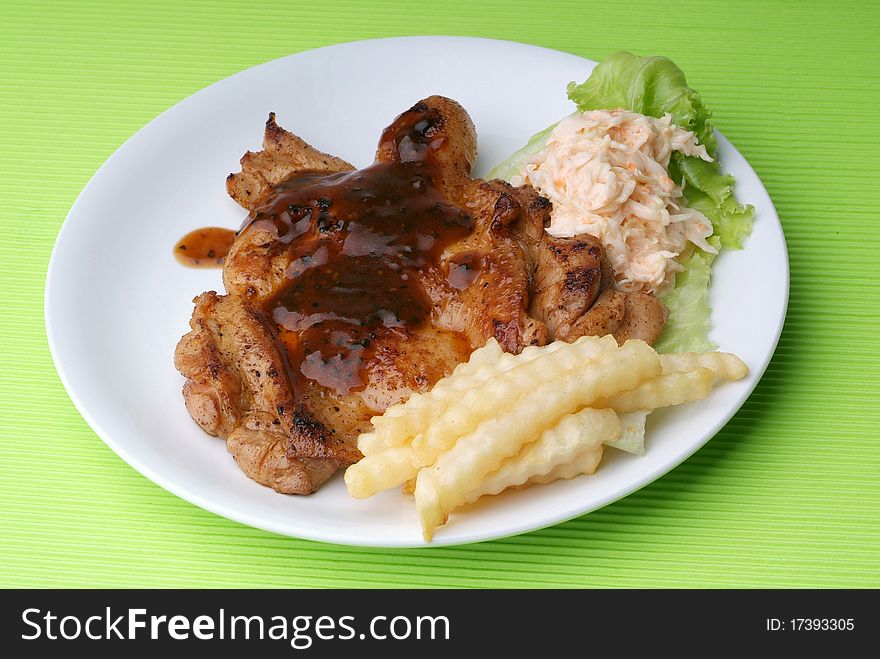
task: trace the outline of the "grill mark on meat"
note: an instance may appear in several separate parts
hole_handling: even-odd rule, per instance
[[[536,195],[531,203],[531,208],[536,211],[545,210],[549,210],[552,205],[551,201],[547,198],[539,195]]]
[[[495,204],[491,228],[496,232],[501,230],[510,224],[518,218],[521,210],[519,203],[510,195],[502,192]]]
[[[511,352],[515,352],[519,346],[520,342],[519,328],[516,322],[512,320],[508,321],[503,321],[496,319],[492,319],[493,331],[493,335],[505,351]]]
[[[599,268],[594,267],[590,268],[579,268],[566,273],[564,284],[564,288],[567,292],[576,293],[588,294],[592,288],[598,284],[597,280],[601,277],[601,272]]]

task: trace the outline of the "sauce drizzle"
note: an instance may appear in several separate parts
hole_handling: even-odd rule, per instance
[[[236,236],[236,232],[232,230],[218,227],[204,227],[190,232],[178,241],[174,248],[174,254],[177,260],[183,265],[194,268],[222,268],[225,258]]]

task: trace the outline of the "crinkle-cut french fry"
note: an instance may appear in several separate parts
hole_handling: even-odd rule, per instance
[[[441,453],[451,448],[458,438],[474,431],[480,422],[519,404],[521,400],[526,404],[531,400],[542,401],[545,395],[559,395],[567,381],[571,387],[581,379],[589,380],[594,372],[592,365],[605,357],[612,356],[603,363],[619,362],[625,364],[630,353],[642,355],[642,365],[646,370],[641,378],[634,380],[630,386],[660,371],[659,358],[651,348],[641,341],[632,341],[628,353],[622,354],[623,348],[608,348],[614,339],[609,336],[601,339],[584,337],[571,344],[564,344],[553,352],[543,353],[541,357],[516,366],[505,373],[503,377],[494,379],[464,392],[453,406],[448,407],[442,414],[432,419],[425,431],[413,440],[414,464],[419,467],[431,465]],[[571,410],[558,413],[552,421]],[[592,400],[586,400],[579,407],[587,406]]]
[[[413,394],[407,401],[390,407],[383,415],[373,417],[371,421],[378,430],[377,435],[384,440],[392,435],[397,436],[405,433],[395,432],[396,426],[401,425],[399,419],[414,416],[424,407],[434,407],[449,396],[451,392],[466,388],[472,379],[480,380],[488,375],[500,360],[504,360],[506,354],[496,339],[490,338],[485,345],[471,353],[468,361],[458,364],[450,375],[439,380],[429,392]]]
[[[430,469],[423,469],[417,473],[416,486],[414,491],[416,508],[424,540],[430,543],[437,528],[444,525],[448,520],[448,513],[441,501],[441,484],[437,478],[429,475]]]
[[[745,363],[733,353],[711,352],[696,353],[689,353],[661,354],[661,365],[663,374],[694,371],[699,368],[705,368],[711,370],[717,378],[731,381],[738,380],[746,376],[749,370]]]
[[[360,452],[365,456],[372,455],[393,446],[383,437],[374,432],[369,432],[360,434],[357,440],[357,446]]]
[[[440,380],[429,393],[412,395],[406,402],[391,407],[381,416],[372,417],[374,431],[361,436],[358,443],[361,452],[366,455],[386,447],[405,444],[418,434],[424,431],[433,420],[461,398],[463,392],[491,381],[515,367],[541,358],[571,345],[561,342],[539,347],[534,346],[526,347],[518,356],[504,352],[493,337],[485,346],[473,352],[469,361],[458,366],[452,375]],[[589,337],[584,340],[609,349],[616,346],[611,337],[601,338]]]
[[[380,448],[370,453],[346,470],[346,482],[352,495],[358,498],[364,498],[374,495],[380,491],[400,485],[416,477],[418,470],[415,462],[411,444],[400,444]],[[349,472],[352,479],[356,490],[352,490],[352,486],[349,482]],[[354,491],[360,492],[360,495],[354,495]]]
[[[459,364],[450,375],[437,382],[430,392],[413,394],[406,402],[390,407],[383,415],[372,418],[375,431],[361,435],[358,440],[358,447],[365,456],[388,447],[405,444],[427,424],[433,416],[445,409],[457,396],[459,392],[480,383],[513,367],[513,355],[504,352],[497,340],[490,338],[484,346],[472,352],[469,361]],[[529,355],[533,358],[539,354],[533,351]]]
[[[412,466],[411,449],[407,446],[389,448],[377,453],[365,457],[346,469],[344,479],[350,495],[356,498],[366,498],[380,491],[400,484],[414,476],[416,471]]]
[[[468,361],[458,364],[450,375],[437,382],[430,392],[413,394],[405,402],[389,407],[383,415],[375,416],[371,421],[375,427],[379,427],[383,430],[363,433],[358,437],[358,449],[366,456],[393,446],[406,444],[413,437],[405,433],[407,415],[415,416],[419,410],[429,407],[432,400],[442,401],[451,392],[466,382],[485,367],[493,364],[505,354],[498,341],[491,337],[484,346],[472,352]]]
[[[590,362],[588,368],[561,369],[545,372],[537,385],[534,381],[525,386],[514,377],[505,377],[511,384],[494,392],[496,416],[478,411],[479,419],[489,418],[468,435],[459,438],[452,448],[438,456],[434,465],[419,471],[415,493],[416,505],[425,538],[430,540],[435,529],[444,523],[450,512],[464,502],[474,483],[499,466],[502,460],[517,453],[523,445],[535,439],[546,428],[565,415],[590,405],[594,401],[634,387],[641,381],[658,375],[660,371],[659,359],[656,353],[643,341],[631,340],[615,351],[603,352]],[[520,396],[513,404],[509,403],[512,391],[520,395],[519,386],[532,395]]]
[[[495,495],[510,487],[514,487],[527,483],[530,479],[543,477],[557,468],[568,464],[586,450],[595,453],[597,448],[601,456],[601,443],[612,441],[620,436],[621,425],[615,412],[608,409],[600,410],[586,408],[578,412],[563,416],[555,425],[543,431],[537,439],[524,445],[519,452],[504,459],[496,469],[477,482],[465,497],[466,502],[474,501],[483,495]]]
[[[358,448],[366,455],[362,460],[348,469],[346,473],[346,483],[349,483],[349,491],[358,498],[368,497],[382,490],[394,487],[416,477],[420,465],[413,454],[412,447],[405,443],[395,443],[390,446],[374,445],[366,445],[366,441],[374,442],[376,437],[367,437],[376,433],[361,435]],[[549,346],[526,351],[517,356],[505,353],[499,358],[511,360],[521,360],[525,363],[533,363],[540,358],[544,360],[564,347],[570,347],[574,345],[558,342]],[[589,351],[598,354],[617,349],[613,337],[598,339],[594,337],[585,337],[580,343],[582,353]],[[420,441],[421,435],[417,435],[413,440],[413,446]],[[458,436],[452,436],[448,441],[450,446]],[[478,420],[468,426],[474,428],[479,424]],[[578,361],[582,366],[586,360],[582,358]],[[431,424],[430,418],[424,425]],[[499,409],[505,408],[503,403]]]
[[[619,437],[612,441],[606,441],[605,445],[630,453],[637,455],[644,455],[645,451],[645,437],[646,419],[651,410],[639,410],[619,414],[621,429],[621,433]]]
[[[710,370],[703,367],[690,372],[665,374],[647,380],[628,390],[593,401],[590,405],[597,408],[610,408],[620,413],[632,412],[640,410],[650,410],[689,402],[707,397],[715,381],[715,374]]]
[[[457,385],[461,378],[471,378],[482,371],[484,367],[493,365],[506,354],[495,338],[490,338],[482,347],[471,352],[468,361],[459,363],[453,370],[451,374],[439,380],[429,392],[415,394],[409,399],[388,409],[383,415],[374,418],[377,425],[382,425],[386,417],[395,417],[404,416],[408,413],[408,409],[422,404],[422,398],[431,398],[443,393],[447,389],[454,389]]]
[[[449,387],[460,378],[471,378],[485,366],[494,364],[505,353],[496,339],[490,338],[482,347],[471,352],[468,361],[459,363],[453,370],[451,374],[439,380],[429,392],[413,394],[408,400],[389,408],[385,413],[374,418],[374,422],[380,425],[388,418],[406,416],[408,408],[420,405],[423,398],[429,398]]]
[[[528,484],[548,484],[558,480],[568,480],[576,477],[580,475],[588,475],[595,472],[603,456],[603,444],[593,448],[587,449],[573,458],[569,463],[560,464],[546,474],[542,475],[536,475],[529,479]]]

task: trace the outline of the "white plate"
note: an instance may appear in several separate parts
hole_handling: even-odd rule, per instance
[[[348,497],[340,474],[310,497],[283,496],[244,477],[221,441],[205,435],[188,416],[181,397],[182,379],[171,364],[175,343],[188,329],[192,297],[205,290],[222,290],[220,272],[185,269],[172,256],[173,243],[189,230],[209,224],[237,228],[246,213],[225,194],[225,179],[246,149],[258,149],[267,112],[276,110],[279,122],[320,149],[365,167],[371,160],[382,127],[420,98],[437,93],[459,100],[472,116],[479,134],[478,176],[526,142],[529,136],[572,111],[564,93],[567,82],[585,80],[595,63],[569,54],[511,42],[453,37],[422,37],[354,42],[297,54],[252,68],[208,87],[159,116],[119,148],[90,181],[70,211],[57,240],[47,276],[46,315],[48,339],[59,374],[75,405],[98,435],[130,465],[161,486],[192,503],[236,521],[282,534],[351,545],[416,546],[423,544],[412,502],[395,490],[361,502]],[[679,464],[713,436],[741,406],[763,373],[776,346],[787,307],[788,265],[783,232],[770,198],[752,168],[728,141],[718,136],[723,167],[737,177],[737,196],[757,206],[755,229],[744,251],[725,252],[716,262],[711,293],[715,342],[741,356],[752,369],[748,379],[718,387],[708,400],[651,415],[647,455],[638,458],[609,449],[596,475],[503,495],[480,502],[439,530],[432,545],[457,544],[501,537],[543,527],[586,513],[631,493]]]

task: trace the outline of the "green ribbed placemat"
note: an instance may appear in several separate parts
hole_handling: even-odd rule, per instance
[[[0,586],[880,586],[880,416],[877,412],[880,327],[877,188],[880,104],[876,49],[880,38],[880,4],[856,2],[528,2],[436,2],[415,6],[407,1],[259,3],[251,2],[4,2],[0,6],[0,291],[3,306],[0,330]],[[458,34],[520,40],[599,59],[617,49],[672,56],[714,111],[717,124],[751,162],[771,193],[784,225],[791,257],[791,296],[788,320],[775,358],[756,392],[723,431],[686,463],[636,494],[578,520],[516,538],[457,548],[391,551],[338,547],[285,538],[235,524],[185,503],[143,478],[106,448],[78,415],[57,379],[46,345],[42,309],[44,275],[54,237],[77,194],[104,159],[152,117],[208,84],[265,60],[341,41],[408,34]]]

